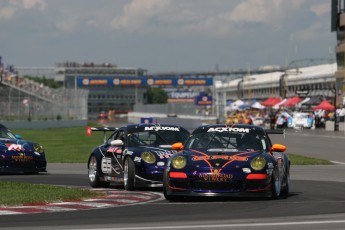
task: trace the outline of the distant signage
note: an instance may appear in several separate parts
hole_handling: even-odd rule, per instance
[[[153,118],[151,117],[141,117],[140,122],[141,123],[148,124],[153,123]]]
[[[200,77],[196,78],[186,77],[179,78],[175,77],[115,77],[105,76],[99,77],[95,76],[87,77],[81,76],[77,76],[77,86],[98,86],[102,85],[107,86],[168,86],[166,87],[173,86],[213,86],[213,78],[209,77]]]
[[[201,105],[203,106],[212,105],[213,101],[213,100],[212,96],[209,96],[205,94],[201,93],[199,96],[195,97],[195,105]]]
[[[190,91],[170,91],[172,92],[168,92],[168,102],[171,103],[188,102],[193,103],[195,99],[196,95],[197,97],[199,93],[198,92]]]
[[[309,90],[297,90],[295,93],[299,96],[307,96],[309,94]]]

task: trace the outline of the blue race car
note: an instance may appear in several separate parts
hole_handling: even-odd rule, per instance
[[[46,172],[47,163],[44,150],[40,144],[32,142],[21,140],[21,137],[12,133],[9,129],[4,126],[0,124],[0,172],[14,173],[16,172],[33,173]]]
[[[242,125],[238,124],[233,126],[219,125],[214,125],[202,126],[193,131],[191,135],[185,144],[177,143],[173,145],[173,149],[181,151],[169,159],[164,173],[163,188],[165,198],[172,201],[177,200],[183,197],[194,196],[259,196],[275,198],[288,195],[289,191],[290,181],[289,173],[290,169],[290,163],[288,157],[284,152],[287,148],[283,145],[277,144],[272,145],[268,134],[279,133],[283,134],[283,130],[266,130],[259,126],[247,125]]]
[[[94,131],[113,132],[109,138],[101,145],[93,149],[88,161],[88,176],[91,187],[108,187],[110,183],[119,184],[123,184],[125,190],[133,190],[137,187],[147,187],[162,186],[163,174],[168,158],[177,151],[171,149],[172,144],[178,142],[185,142],[190,134],[187,130],[182,127],[173,125],[143,124],[133,124],[118,128],[93,128],[89,127],[87,131],[89,135]]]

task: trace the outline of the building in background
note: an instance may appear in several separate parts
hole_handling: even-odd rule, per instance
[[[332,0],[331,7],[332,11],[331,12],[331,31],[336,33],[337,40],[337,44],[335,48],[337,63],[337,71],[335,72],[336,84],[336,105],[345,104],[344,97],[345,99],[345,71],[344,67],[345,63],[345,54],[344,56],[345,50],[345,0]]]
[[[89,91],[88,102],[88,113],[89,117],[97,116],[99,114],[103,112],[114,114],[122,114],[127,113],[133,109],[134,104],[139,103],[145,103],[147,99],[147,87],[142,84],[143,77],[147,75],[147,71],[140,68],[129,68],[119,67],[113,64],[106,63],[102,64],[69,62],[66,62],[57,64],[56,69],[56,78],[62,80],[65,88],[70,89],[86,89]]]

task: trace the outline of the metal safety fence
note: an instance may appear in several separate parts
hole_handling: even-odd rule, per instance
[[[22,79],[22,81],[0,81],[0,120],[70,120],[86,120],[87,116],[88,90],[76,89],[66,89],[62,88],[58,89],[53,89],[46,87],[27,79]]]

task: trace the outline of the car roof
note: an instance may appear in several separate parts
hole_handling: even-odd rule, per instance
[[[128,124],[122,127],[123,128],[131,129],[133,128],[150,127],[174,127],[182,129],[187,131],[184,127],[176,125],[170,124],[159,124],[147,123],[149,124],[143,123],[139,123],[137,124]]]
[[[231,128],[235,128],[239,129],[243,128],[244,129],[254,130],[258,131],[265,132],[264,128],[260,126],[251,125],[243,124],[225,125],[227,124],[217,124],[215,125],[206,125],[200,126],[193,131],[192,133],[198,133],[203,132],[203,129],[206,133],[210,128],[224,128],[230,132],[231,130]]]

